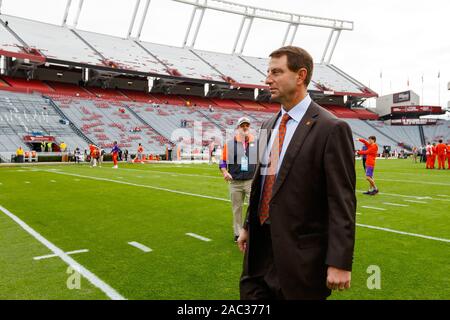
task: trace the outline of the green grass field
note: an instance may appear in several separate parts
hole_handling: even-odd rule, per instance
[[[233,241],[231,208],[228,199],[228,187],[219,174],[216,165],[196,164],[183,165],[163,164],[121,164],[119,170],[114,170],[107,164],[102,168],[91,168],[85,165],[4,167],[0,169],[0,205],[19,218],[51,243],[65,252],[84,249],[90,251],[69,256],[127,299],[239,299],[238,286],[243,257]],[[373,197],[361,195],[367,188],[360,162],[357,162],[358,209],[354,266],[352,277],[352,288],[348,291],[334,293],[330,299],[450,299],[450,171],[426,170],[423,164],[412,164],[410,160],[378,160],[375,176],[381,193]],[[67,273],[68,264],[58,257],[36,260],[32,258],[53,253],[7,215],[0,211],[0,299],[110,299],[106,294],[83,277],[79,289],[68,289],[67,282],[72,275]],[[371,275],[366,271],[372,265],[379,266],[381,273],[381,289],[368,289],[367,280]],[[127,243],[134,241],[153,249],[146,253]],[[206,242],[185,234],[194,233],[213,240]]]

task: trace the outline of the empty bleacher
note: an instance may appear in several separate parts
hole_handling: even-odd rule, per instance
[[[109,99],[105,99],[93,98],[89,99],[73,98],[63,98],[59,96],[52,96],[53,100],[69,119],[75,123],[86,136],[104,148],[111,148],[113,141],[117,141],[120,148],[127,149],[131,152],[135,151],[139,143],[142,143],[147,152],[151,153],[164,152],[165,148],[162,142],[158,144],[154,143],[158,140],[159,135],[151,128],[142,123],[132,114],[125,108],[123,103]]]
[[[207,51],[195,50],[193,51],[200,56],[222,74],[229,79],[231,79],[240,84],[247,84],[259,86],[265,86],[265,72],[261,72],[239,57],[240,56]]]
[[[167,66],[166,73],[176,76],[188,78],[217,81],[224,82],[222,75],[215,70],[209,65],[203,61],[188,49],[165,45],[156,44],[147,42],[140,42],[141,45],[150,53]]]
[[[438,120],[437,124],[435,125],[436,126],[432,125],[423,126],[425,138],[426,142],[436,142],[440,140],[441,139],[445,142],[450,144],[450,121]]]
[[[66,124],[59,122],[62,118],[46,100],[41,95],[36,95],[17,93],[13,93],[5,91],[0,91],[0,134],[2,138],[0,140],[0,151],[15,151],[20,145],[26,150],[30,149],[23,141],[24,136],[40,133],[40,135],[51,136],[55,137],[58,143],[65,142],[72,151],[78,146],[84,145],[87,143],[80,137]]]
[[[114,63],[115,67],[125,70],[130,70],[148,73],[162,74],[166,74],[166,66],[149,54],[133,40],[116,37],[108,35],[84,31],[76,31],[80,36],[94,47],[98,52],[104,56],[106,60]]]

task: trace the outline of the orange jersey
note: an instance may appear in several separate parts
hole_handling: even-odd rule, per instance
[[[93,156],[96,149],[97,148],[93,145],[91,145],[89,146],[90,150],[90,155]]]
[[[450,159],[450,144],[448,145],[447,146],[447,157],[449,157]]]
[[[142,146],[138,147],[138,150],[136,150],[140,153],[142,153],[144,150]]]
[[[359,149],[358,154],[361,155],[366,155],[366,165],[368,166],[375,167],[375,164],[376,158],[378,154],[378,147],[376,143],[370,144],[365,140],[363,139],[359,139],[359,141],[363,143],[367,148],[368,149],[364,151]]]
[[[441,143],[436,146],[436,151],[439,156],[441,156],[445,155],[446,151],[446,147],[447,148],[445,144]]]

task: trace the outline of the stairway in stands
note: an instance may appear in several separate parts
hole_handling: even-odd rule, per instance
[[[95,144],[92,140],[83,133],[65,114],[52,99],[48,96],[43,95],[44,98],[47,99],[49,103],[54,109],[61,117],[63,119],[67,120],[69,123],[69,125],[74,132],[85,141],[89,144]]]
[[[426,142],[423,126],[421,125],[418,126],[419,130],[420,138],[422,146],[425,146],[426,144]]]

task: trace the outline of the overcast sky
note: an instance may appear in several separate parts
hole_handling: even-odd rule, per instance
[[[450,96],[447,85],[450,80],[450,41],[445,40],[450,28],[450,0],[411,0],[407,1],[381,0],[257,0],[233,0],[233,2],[294,13],[354,21],[354,31],[343,31],[331,62],[380,94],[403,91],[408,89],[407,83],[409,78],[410,89],[421,95],[423,89],[423,104],[447,106]],[[141,39],[153,42],[181,46],[193,7],[170,0],[152,0]],[[78,27],[80,29],[105,33],[124,37],[128,29],[136,0],[85,0]],[[241,20],[240,16],[214,11],[206,11],[195,48],[231,53]],[[62,22],[66,1],[60,0],[2,0],[2,13],[58,24]],[[265,57],[273,50],[281,46],[287,25],[276,22],[255,20],[244,53],[246,55]],[[321,59],[330,31],[322,28],[300,27],[293,44],[309,50],[317,62]],[[70,25],[75,15],[79,0],[73,0],[69,20]],[[139,21],[146,0],[142,0],[138,20]],[[441,90],[439,99],[439,81]]]

